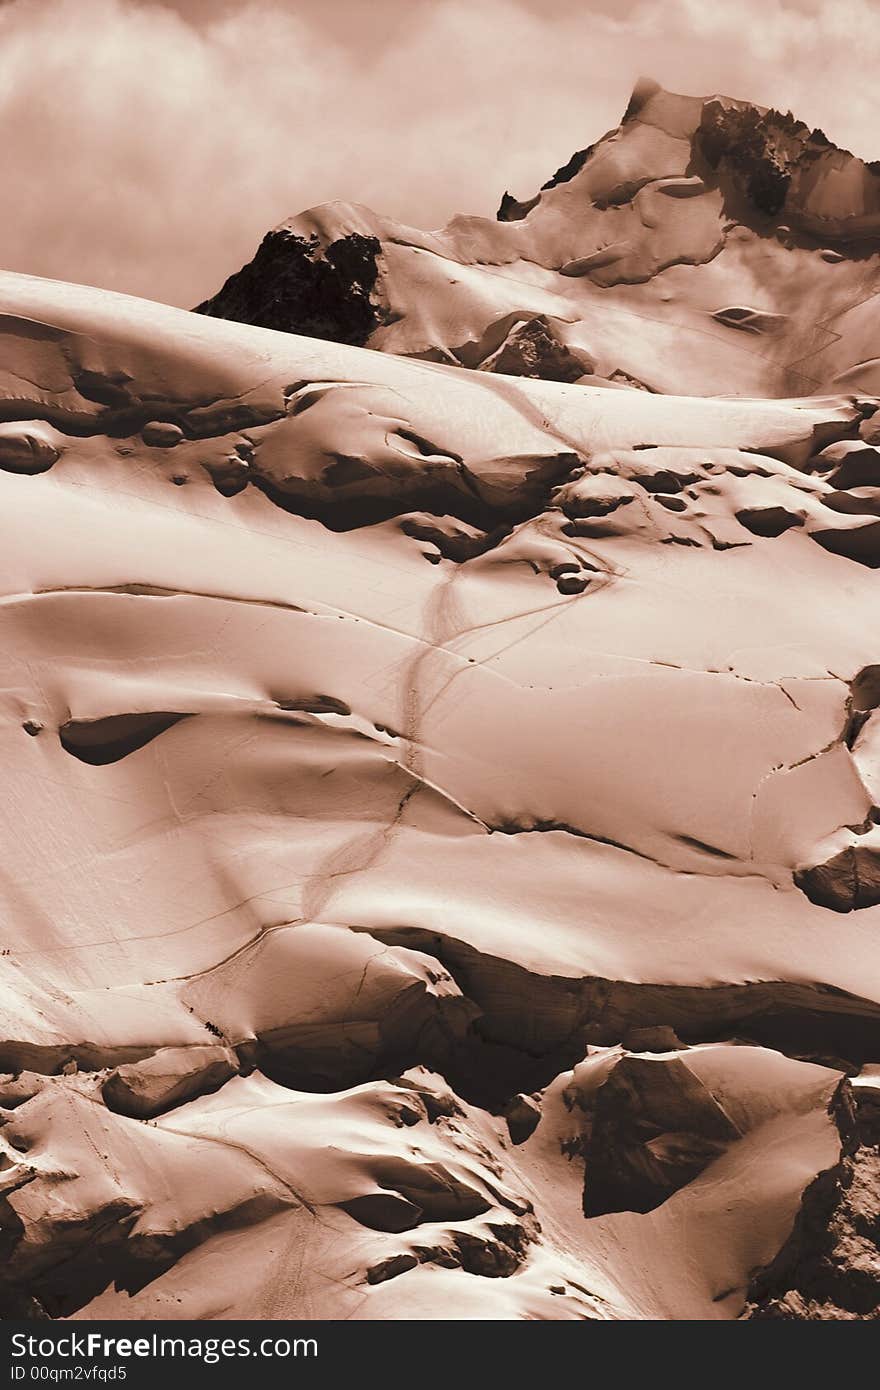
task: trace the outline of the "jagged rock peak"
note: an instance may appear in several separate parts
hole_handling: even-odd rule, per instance
[[[833,145],[824,133],[785,113],[721,95],[698,97],[670,93],[648,78],[638,80],[620,125],[571,156],[530,198],[505,193],[495,218],[457,215],[440,231],[421,231],[348,202],[330,202],[289,219],[267,235],[252,260],[198,309],[212,316],[471,369],[667,394],[802,397],[838,390],[880,392],[880,355],[876,352],[873,303],[880,290],[880,169]],[[632,313],[640,314],[641,332],[632,333]]]
[[[880,166],[864,161],[832,143],[821,129],[812,129],[791,114],[718,94],[702,98],[668,92],[652,79],[641,76],[636,82],[620,126],[597,142],[575,153],[543,186],[535,197],[521,202],[506,192],[496,216],[503,221],[518,220],[536,208],[544,193],[574,179],[608,142],[626,139],[631,127],[638,124],[654,127],[672,138],[690,140],[694,173],[714,173],[734,212],[774,217],[784,210],[801,229],[817,235],[860,236],[880,234]]]

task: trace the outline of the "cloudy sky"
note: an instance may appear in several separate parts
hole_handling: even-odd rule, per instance
[[[0,223],[0,266],[36,274],[91,283],[184,305],[197,303],[252,254],[262,234],[287,216],[332,197],[361,202],[423,228],[441,226],[455,210],[493,215],[503,189],[528,197],[573,152],[618,123],[636,76],[645,72],[673,90],[703,95],[715,91],[789,109],[866,158],[880,156],[880,121],[875,114],[880,55],[880,0],[637,0],[95,0],[0,0],[0,156],[5,205]]]

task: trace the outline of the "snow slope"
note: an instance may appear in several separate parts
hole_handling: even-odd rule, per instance
[[[853,378],[834,394],[760,392],[748,372],[722,397],[624,390],[607,380],[550,381],[421,361],[401,340],[416,320],[388,325],[387,352],[192,314],[106,292],[0,274],[0,378],[2,861],[0,1164],[3,1313],[59,1317],[724,1319],[848,1306],[804,1277],[794,1251],[828,1206],[801,1196],[826,1171],[851,1200],[880,1060],[877,569],[880,564],[879,400]],[[517,229],[574,194],[577,176],[549,191]],[[679,391],[699,363],[683,349]],[[590,275],[561,278],[600,294]]]

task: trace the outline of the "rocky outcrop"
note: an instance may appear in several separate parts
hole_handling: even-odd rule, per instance
[[[382,248],[376,239],[355,233],[341,238],[322,248],[317,237],[305,238],[282,229],[266,235],[251,263],[229,278],[217,294],[196,307],[196,312],[284,331],[362,346],[382,320],[382,313],[373,297],[379,273],[377,263]]]
[[[480,364],[480,370],[501,373],[506,375],[567,382],[574,382],[594,370],[595,365],[585,354],[579,355],[568,348],[545,317],[538,317],[515,327],[498,349]]]
[[[835,1165],[819,1174],[805,1191],[791,1234],[774,1261],[753,1278],[744,1317],[754,1320],[877,1320],[880,1316],[880,1133],[877,1078],[842,1083],[832,1109],[841,1137],[841,1157]]]
[[[521,1144],[530,1137],[540,1122],[541,1116],[540,1104],[535,1097],[518,1093],[505,1105],[504,1114],[512,1144]]]
[[[587,1217],[618,1211],[649,1212],[690,1181],[742,1134],[720,1100],[687,1066],[687,1055],[663,1054],[654,1057],[615,1054],[595,1058],[576,1069],[568,1093],[569,1103],[580,1111],[582,1131],[579,1149],[585,1165],[584,1212]]]
[[[795,881],[812,902],[837,912],[848,912],[880,905],[880,850],[875,846],[856,843],[848,846],[823,863],[799,871],[795,876]]]
[[[717,99],[704,105],[697,133],[698,146],[710,167],[728,173],[734,186],[754,209],[767,216],[773,216],[783,210],[791,180],[790,167],[798,157],[790,148],[791,137],[806,136],[808,143],[803,146],[797,141],[795,150],[818,152],[805,126],[775,112],[765,113],[754,107],[729,106]]]
[[[831,236],[876,229],[864,225],[860,219],[875,217],[880,206],[880,170],[835,147],[821,129],[812,130],[790,114],[715,98],[704,103],[695,138],[695,150],[717,175],[735,213],[747,208],[763,218],[784,217],[791,226],[810,233],[820,231]],[[820,211],[821,197],[818,191],[829,174],[847,184],[855,194],[856,217],[834,217],[834,208]]]

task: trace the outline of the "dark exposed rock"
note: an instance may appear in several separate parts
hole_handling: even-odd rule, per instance
[[[573,596],[581,593],[585,591],[589,583],[589,579],[583,576],[571,574],[565,574],[556,581],[559,593],[568,596]]]
[[[453,1092],[447,1084],[435,1078],[429,1084],[411,1076],[402,1076],[394,1079],[394,1084],[414,1091],[424,1105],[430,1123],[436,1123],[439,1118],[461,1118],[464,1113]]]
[[[594,151],[596,145],[591,145],[586,148],[575,152],[568,161],[555,172],[552,177],[541,186],[541,192],[554,188],[573,179],[581,170]],[[540,192],[531,199],[520,202],[505,190],[496,216],[499,221],[517,221],[525,217],[540,201]]]
[[[869,845],[855,844],[847,847],[823,863],[801,870],[794,875],[795,883],[814,904],[842,913],[873,906],[880,903],[880,850]]]
[[[322,250],[316,237],[304,238],[283,229],[268,233],[251,262],[229,278],[218,293],[198,306],[195,312],[327,340],[363,346],[383,318],[373,296],[378,276],[377,258],[381,249],[379,240],[356,233],[338,239]]]
[[[880,568],[880,521],[871,521],[862,525],[825,531],[815,531],[811,533],[813,540],[830,552],[851,560],[870,568]]]
[[[440,1162],[427,1162],[413,1163],[404,1158],[386,1157],[375,1168],[376,1175],[384,1188],[399,1195],[420,1212],[419,1220],[436,1221],[465,1221],[486,1213],[490,1204],[484,1195],[455,1172]]]
[[[581,1084],[577,1069],[568,1094],[583,1116],[580,1150],[585,1162],[584,1213],[589,1217],[622,1210],[648,1212],[695,1177],[730,1144],[742,1136],[720,1103],[679,1056],[646,1057],[623,1054],[615,1058],[596,1087]]]
[[[827,481],[837,489],[846,489],[869,486],[880,486],[880,452],[875,448],[867,445],[861,446],[853,442],[852,446],[842,453],[839,445],[835,468],[827,477]]]
[[[523,1143],[533,1134],[541,1119],[541,1109],[537,1102],[530,1096],[518,1092],[506,1105],[504,1112],[511,1140],[516,1145]]]
[[[316,1023],[295,1019],[279,1027],[262,1031],[253,1056],[258,1067],[276,1082],[299,1089],[327,1092],[362,1082],[372,1076],[418,1063],[444,1069],[465,1043],[478,1008],[456,994],[432,994],[419,982],[406,984],[393,998],[386,998],[374,1016],[343,1022]],[[434,1107],[442,1103],[432,1098]]]
[[[803,518],[780,506],[760,508],[745,508],[736,512],[736,519],[751,533],[763,538],[777,538],[789,529],[803,525]]]
[[[481,369],[501,374],[572,383],[595,370],[595,364],[574,352],[564,343],[544,316],[540,316],[514,327],[500,348],[481,364]]]
[[[870,664],[860,670],[850,683],[851,694],[850,699],[851,708],[854,713],[867,714],[880,706],[880,664]]]
[[[875,1091],[867,1105],[858,1095],[860,1087],[842,1082],[831,1108],[843,1141],[839,1162],[818,1175],[806,1189],[790,1236],[771,1264],[757,1274],[751,1285],[744,1317],[748,1319],[873,1320],[880,1318],[880,1152]]]
[[[401,531],[415,539],[433,544],[443,557],[457,563],[462,563],[488,551],[509,528],[503,528],[489,533],[451,518],[431,517],[423,513],[404,517],[401,522]]]
[[[141,1212],[141,1203],[123,1192],[111,1199],[96,1202],[95,1207],[74,1215],[59,1204],[57,1211],[50,1207],[35,1240],[4,1195],[0,1202],[0,1317],[35,1318],[64,1316],[80,1307],[115,1278],[119,1250]]]
[[[823,505],[836,512],[849,515],[867,515],[880,517],[880,488],[871,487],[863,489],[859,493],[843,491],[824,494],[820,499]]]
[[[595,148],[595,143],[586,148],[575,152],[568,161],[555,172],[551,178],[542,185],[542,191],[551,189],[571,180],[578,174],[592,154]]]
[[[367,1269],[367,1281],[371,1284],[381,1283],[393,1278],[417,1266],[419,1262],[416,1256],[410,1253],[403,1253],[398,1255],[390,1257]]]
[[[456,1232],[454,1241],[460,1267],[469,1273],[491,1278],[508,1277],[515,1273],[522,1260],[522,1250],[516,1249],[504,1239],[485,1239],[468,1232]]]
[[[836,226],[834,220],[813,215],[804,192],[824,171],[833,168],[838,176],[845,165],[858,165],[857,180],[862,186],[867,205],[876,205],[877,170],[832,145],[821,129],[812,130],[790,114],[716,98],[705,101],[693,144],[695,158],[713,171],[724,193],[728,210],[748,221],[754,217],[759,228],[784,212],[787,226],[778,230],[790,237],[805,233],[809,236],[846,236],[846,216]]]
[[[516,199],[509,193],[505,191],[496,215],[497,221],[508,222],[522,220],[540,202],[540,194],[530,199],[522,202]]]
[[[830,987],[784,981],[767,981],[709,987],[635,983],[602,978],[535,975],[512,962],[480,952],[465,942],[420,927],[373,928],[377,940],[426,952],[441,961],[479,1012],[470,1031],[444,1059],[443,1073],[465,1100],[500,1112],[513,1094],[545,1088],[558,1073],[577,1064],[590,1044],[613,1045],[636,1028],[672,1028],[683,1043],[739,1038],[802,1057],[841,1057],[858,1064],[866,1060],[880,1060],[880,1005]],[[519,829],[498,830],[492,833],[527,833]]]
[[[774,112],[765,114],[753,107],[731,107],[718,100],[705,103],[696,138],[697,145],[711,168],[728,174],[736,188],[758,212],[774,217],[784,207],[791,178],[788,156],[774,139],[778,126],[787,131],[794,128],[795,122]]]
[[[449,1269],[462,1269],[471,1274],[492,1278],[506,1278],[516,1273],[526,1256],[529,1246],[538,1236],[540,1227],[532,1215],[526,1214],[523,1220],[508,1224],[488,1223],[483,1229],[484,1233],[458,1231],[453,1234],[450,1243],[430,1246],[413,1246],[413,1253],[420,1264],[430,1264]]]

